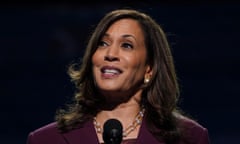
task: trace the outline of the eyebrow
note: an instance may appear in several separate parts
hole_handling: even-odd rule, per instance
[[[128,38],[126,37],[131,37],[136,40],[134,41],[138,41],[137,40],[133,35],[130,35],[126,34],[128,35],[124,35],[121,37]]]
[[[131,37],[136,41],[138,40],[134,37],[135,36],[128,34],[122,35],[123,38]],[[109,37],[110,35],[106,33],[102,36],[104,37],[105,36]]]

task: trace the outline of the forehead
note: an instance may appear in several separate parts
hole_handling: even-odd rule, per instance
[[[126,19],[122,19],[118,20],[111,25],[110,26],[107,31],[108,32],[110,32],[114,31],[120,33],[130,33],[138,35],[140,34],[141,36],[143,33],[139,23],[137,23],[139,22],[133,19],[127,18]]]

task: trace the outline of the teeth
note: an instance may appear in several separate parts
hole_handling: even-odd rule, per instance
[[[105,68],[104,73],[109,73],[118,74],[119,72],[119,71],[112,69],[106,69]]]

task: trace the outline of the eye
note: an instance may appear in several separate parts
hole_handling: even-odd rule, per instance
[[[100,41],[98,44],[98,47],[103,47],[108,46],[108,43],[104,41]]]
[[[133,47],[133,45],[129,43],[123,43],[122,46],[123,48],[132,49]]]

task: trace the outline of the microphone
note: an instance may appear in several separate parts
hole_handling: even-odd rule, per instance
[[[107,120],[104,124],[103,129],[103,139],[105,143],[106,144],[120,144],[122,140],[123,134],[123,129],[122,125],[120,121],[116,119],[111,119]]]

